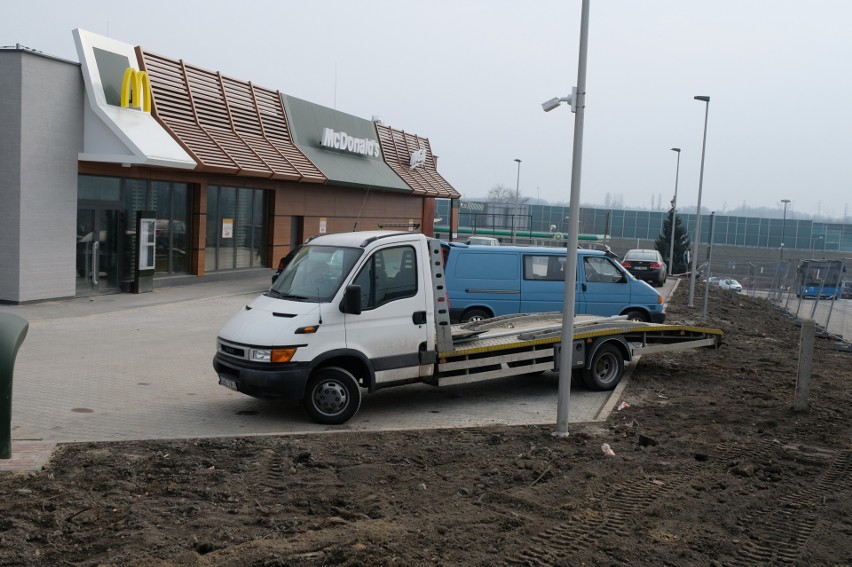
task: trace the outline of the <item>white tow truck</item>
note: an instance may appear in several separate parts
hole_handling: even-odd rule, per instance
[[[444,259],[441,241],[411,232],[372,231],[324,235],[305,243],[269,289],[229,320],[220,330],[213,364],[222,386],[261,399],[301,400],[310,418],[321,424],[344,424],[360,407],[362,389],[371,392],[388,387],[420,382],[440,387],[557,369],[561,336],[562,313],[512,315],[451,326],[444,282]],[[720,345],[723,332],[710,328],[631,321],[624,317],[576,316],[572,362],[588,387],[598,390],[614,389],[622,377],[625,362],[640,354]]]

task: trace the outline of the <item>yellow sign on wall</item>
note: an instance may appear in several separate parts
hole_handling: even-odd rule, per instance
[[[149,76],[146,71],[141,71],[128,67],[124,73],[121,90],[121,98],[120,105],[124,108],[134,108],[149,113],[151,112],[151,102],[152,94]]]

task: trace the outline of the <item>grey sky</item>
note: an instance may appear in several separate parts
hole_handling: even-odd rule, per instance
[[[569,93],[577,78],[580,1],[433,0],[305,1],[150,0],[143,2],[33,0],[5,3],[0,28],[0,45],[19,44],[70,60],[77,61],[71,30],[77,27],[362,117],[381,116],[387,125],[428,137],[439,160],[438,170],[467,198],[484,197],[496,183],[516,188],[517,158],[521,158],[520,191],[523,196],[568,202],[574,117],[566,107],[544,114],[539,103]],[[792,199],[788,217],[799,213],[852,219],[852,107],[847,99],[852,90],[851,1],[717,0],[710,2],[678,0],[591,0],[582,203],[602,204],[608,194],[631,206],[667,208],[674,189],[676,154],[668,148],[682,147],[678,205],[696,205],[705,103],[693,100],[694,94],[711,96],[702,205],[717,212],[742,206],[781,208],[780,199]]]

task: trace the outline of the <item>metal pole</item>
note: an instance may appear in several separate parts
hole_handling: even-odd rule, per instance
[[[516,242],[515,216],[519,211],[519,184],[520,168],[521,160],[515,157],[514,161],[517,162],[517,174],[516,189],[515,210],[513,211],[512,228],[512,243],[515,244]]]
[[[708,302],[711,273],[712,251],[714,232],[714,222],[715,212],[711,212],[710,227],[710,239],[707,256],[707,267],[705,281],[705,288],[703,312],[703,320],[706,321],[708,312]]]
[[[788,204],[791,202],[789,199],[782,199],[781,201],[784,205],[784,211],[782,225],[781,249],[780,252],[780,259],[783,260],[785,241],[785,228],[787,209]]]
[[[695,238],[693,244],[693,252],[691,262],[690,287],[688,304],[689,308],[694,306],[694,296],[696,279],[698,248],[701,235],[701,205],[703,182],[704,168],[709,107],[710,96],[695,96],[694,99],[706,102],[705,111],[705,119],[699,182],[698,199],[696,214],[696,221]]]
[[[674,197],[672,201],[671,230],[669,264],[669,270],[668,275],[672,276],[674,272],[674,246],[675,238],[676,216],[677,196],[679,172],[680,148],[671,148],[671,150],[677,152],[677,160],[676,175]]]
[[[516,205],[519,201],[519,186],[520,168],[521,162],[522,160],[516,158],[514,161],[517,162],[517,170],[516,191]]]
[[[576,112],[573,141],[572,172],[569,208],[570,213],[565,270],[565,282],[559,375],[557,417],[555,436],[563,437],[568,435],[568,416],[573,358],[573,337],[576,284],[577,254],[579,226],[580,190],[586,84],[586,74],[588,46],[589,0],[582,0],[580,38],[576,94],[574,100]]]

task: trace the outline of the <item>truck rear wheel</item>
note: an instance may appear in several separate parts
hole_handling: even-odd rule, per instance
[[[619,348],[611,344],[604,344],[596,351],[588,368],[584,368],[582,372],[584,382],[589,389],[600,391],[611,390],[617,385],[620,380],[623,373],[624,365],[624,359],[622,353]]]
[[[315,422],[330,425],[335,425],[345,423],[358,411],[361,401],[361,392],[358,382],[352,374],[343,368],[335,367],[325,367],[317,370],[313,373],[307,384],[303,400],[303,404],[307,413]]]

